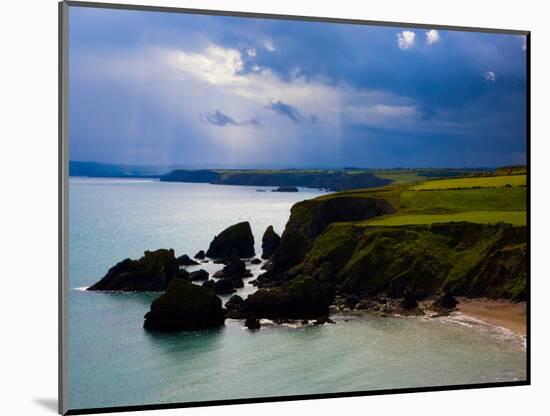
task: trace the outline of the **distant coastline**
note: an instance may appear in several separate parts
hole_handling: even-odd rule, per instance
[[[487,167],[473,168],[415,168],[369,169],[353,167],[335,168],[291,168],[269,169],[244,169],[192,168],[178,165],[158,166],[149,166],[114,164],[107,164],[94,162],[70,161],[69,171],[71,177],[126,178],[142,178],[157,179],[163,182],[205,183],[223,185],[290,187],[303,187],[327,190],[336,192],[350,190],[382,187],[387,185],[441,178],[463,176],[474,176],[494,173],[496,169]]]

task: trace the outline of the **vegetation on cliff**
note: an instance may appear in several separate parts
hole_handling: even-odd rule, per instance
[[[420,298],[446,292],[466,296],[502,297],[521,300],[527,297],[527,276],[526,179],[524,175],[515,175],[437,180],[332,194],[299,203],[294,206],[280,245],[272,257],[268,272],[259,278],[260,287],[278,287],[299,276],[310,276],[334,293],[352,296],[371,296],[381,293],[400,298],[407,289]],[[366,207],[375,201],[378,210],[367,211]]]

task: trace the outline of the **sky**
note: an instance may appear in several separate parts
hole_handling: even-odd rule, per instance
[[[159,165],[183,165],[207,167],[488,167],[526,163],[526,40],[524,36],[425,29],[181,14],[143,11],[97,9],[73,6],[69,8],[69,131],[71,160],[124,164]]]

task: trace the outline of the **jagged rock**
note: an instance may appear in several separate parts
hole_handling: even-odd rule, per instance
[[[238,295],[234,295],[226,302],[225,307],[228,311],[236,310],[240,309],[243,305],[244,304],[244,300]]]
[[[244,261],[238,258],[234,258],[231,262],[226,265],[223,269],[215,273],[212,277],[220,278],[233,279],[237,278],[241,279],[247,277],[251,277],[252,273],[247,268],[246,270],[246,265]]]
[[[239,278],[234,278],[233,280],[232,278],[233,287],[236,289],[243,288],[244,286],[244,282]]]
[[[87,289],[89,290],[128,291],[158,291],[165,290],[170,280],[174,278],[179,272],[179,268],[174,255],[174,250],[161,249],[152,252],[147,250],[139,260],[126,259],[112,267],[102,279]]]
[[[242,258],[248,258],[254,256],[254,239],[250,225],[248,222],[242,222],[229,227],[216,236],[210,244],[208,251],[206,252],[206,256],[218,259],[237,255],[235,256]]]
[[[207,288],[213,290],[214,290],[215,281],[211,279],[206,281],[202,284],[202,287]]]
[[[209,274],[206,270],[202,269],[195,271],[189,273],[189,280],[194,281],[208,280]]]
[[[267,259],[271,257],[275,251],[279,246],[281,238],[274,230],[271,224],[265,231],[262,240],[262,258]]]
[[[314,322],[314,325],[322,325],[326,323],[330,323],[334,324],[335,322],[327,315],[317,318]]]
[[[250,263],[255,265],[263,263],[262,262],[259,258],[255,258],[251,260]]]
[[[155,331],[170,332],[217,327],[224,325],[225,316],[220,299],[211,291],[181,279],[173,279],[168,286],[166,292],[151,304],[151,309],[145,316],[144,328]]]
[[[435,309],[441,310],[441,309],[445,310],[450,310],[454,309],[459,302],[458,301],[450,292],[446,292],[441,296],[437,299],[435,301],[432,306]]]
[[[189,278],[189,272],[184,269],[180,269],[176,275],[176,277],[184,280],[188,280]]]
[[[401,306],[405,309],[413,309],[418,307],[418,304],[417,299],[413,292],[412,292],[410,288],[406,288],[403,294],[403,299],[401,302]]]
[[[201,250],[195,254],[194,258],[201,260],[204,260],[205,258],[205,254],[204,250]]]
[[[233,283],[234,282],[230,279],[221,279],[214,283],[213,288],[214,292],[221,295],[226,294],[230,294],[236,291],[235,290]]]
[[[259,320],[255,318],[251,317],[250,317],[246,319],[245,323],[245,327],[251,330],[256,330],[261,328],[261,324]]]
[[[191,259],[188,255],[185,254],[177,258],[177,261],[178,265],[183,266],[187,266],[198,265],[199,263]]]
[[[243,305],[243,312],[248,316],[253,316],[259,318],[282,319],[303,319],[316,318],[320,316],[328,315],[330,300],[322,286],[314,279],[308,276],[299,276],[287,282],[281,287],[270,289],[260,289],[256,292],[248,296]]]

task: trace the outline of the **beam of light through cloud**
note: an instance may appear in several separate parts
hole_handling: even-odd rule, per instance
[[[415,33],[411,31],[405,30],[396,35],[397,37],[397,43],[399,48],[403,50],[409,49],[410,48],[414,46],[415,40]]]
[[[434,165],[486,166],[523,163],[525,155],[525,36],[434,30],[423,31],[388,27],[314,24],[294,21],[264,21],[231,17],[189,15],[171,16],[116,11],[114,21],[89,8],[73,9],[71,32],[71,157],[86,160],[133,163],[191,163],[197,160],[215,163],[294,165],[326,165],[387,166],[420,165],[427,162]],[[428,48],[444,42],[446,48],[437,48],[437,53],[428,53]]]

